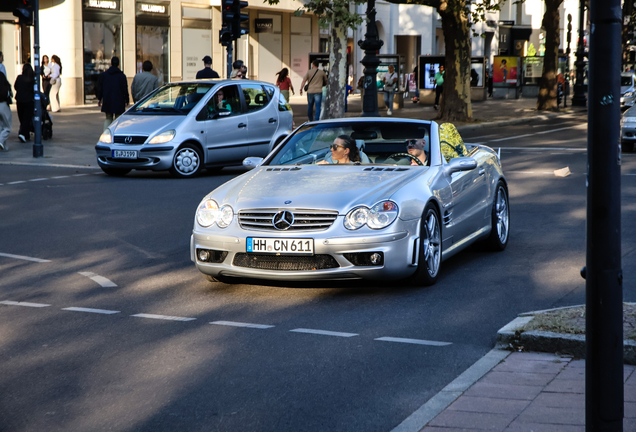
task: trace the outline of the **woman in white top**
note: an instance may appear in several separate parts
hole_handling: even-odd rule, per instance
[[[387,115],[392,115],[393,104],[394,94],[397,86],[398,78],[393,65],[389,65],[388,70],[383,79],[384,85],[384,101],[387,107]]]
[[[51,61],[49,65],[51,71],[50,74],[50,84],[51,84],[49,97],[50,99],[51,112],[56,112],[60,111],[59,90],[61,86],[61,79],[62,67],[60,59],[57,55],[51,55]]]

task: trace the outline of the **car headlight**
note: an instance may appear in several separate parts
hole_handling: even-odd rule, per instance
[[[399,210],[397,205],[391,201],[383,201],[376,204],[370,209],[366,207],[358,207],[350,211],[345,217],[344,224],[347,229],[356,230],[360,228],[366,224],[370,229],[381,229],[387,227],[397,218]]]
[[[215,223],[222,228],[226,228],[232,222],[234,214],[233,213],[233,209],[228,205],[224,205],[219,208],[217,202],[211,199],[205,199],[199,206],[196,215],[196,219],[199,225],[203,227],[209,227]]]
[[[149,142],[149,144],[160,144],[165,143],[170,141],[174,138],[176,134],[176,130],[170,130],[161,133],[153,137]]]
[[[632,97],[634,94],[634,92],[625,92],[627,93],[623,94],[623,97],[627,98],[628,97]]]
[[[99,139],[99,142],[108,144],[112,143],[112,137],[111,133],[109,129],[105,129],[101,135]]]

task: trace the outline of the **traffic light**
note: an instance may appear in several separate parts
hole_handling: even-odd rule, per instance
[[[232,18],[233,22],[232,29],[234,39],[239,39],[241,36],[249,33],[249,27],[242,26],[243,22],[249,21],[249,14],[241,14],[241,9],[249,6],[248,1],[233,0],[232,9]]]
[[[13,12],[14,16],[18,17],[19,23],[24,25],[31,26],[34,24],[34,9],[33,0],[17,0],[16,7]]]
[[[219,40],[222,46],[227,46],[231,45],[233,39],[231,30],[226,27],[222,27],[220,31],[219,32]]]
[[[234,13],[233,7],[234,1],[232,0],[222,0],[222,27],[227,29],[231,34],[233,33]]]

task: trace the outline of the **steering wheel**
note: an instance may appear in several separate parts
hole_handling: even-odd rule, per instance
[[[409,158],[413,160],[420,166],[424,166],[424,164],[416,157],[408,153],[396,153],[389,156],[388,156],[386,160],[391,159],[393,159],[395,157],[405,157]]]

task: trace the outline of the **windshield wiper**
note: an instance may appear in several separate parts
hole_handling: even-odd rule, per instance
[[[181,109],[177,109],[172,107],[147,107],[140,110],[143,112],[175,112],[183,114],[184,113]]]

